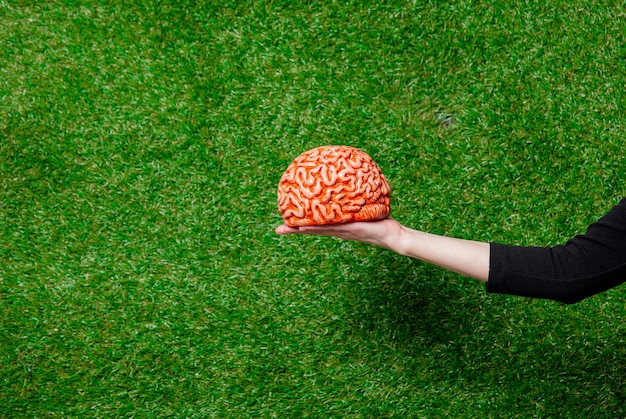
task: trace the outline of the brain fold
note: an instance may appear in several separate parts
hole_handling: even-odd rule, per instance
[[[390,188],[379,167],[368,155],[356,148],[345,146],[326,146],[304,152],[292,162],[281,177],[278,188],[278,206],[285,223],[290,226],[321,225],[380,219],[388,217],[390,212]]]

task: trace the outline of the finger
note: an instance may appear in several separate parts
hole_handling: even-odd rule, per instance
[[[330,232],[333,232],[333,228],[326,226],[308,226],[292,227],[285,225],[281,225],[276,228],[275,232],[278,234],[322,234]]]
[[[330,225],[310,226],[303,226],[298,228],[298,232],[302,234],[322,235],[329,236],[336,236],[347,231],[346,224],[338,224],[334,225]]]
[[[278,234],[280,235],[287,234],[292,234],[299,233],[299,228],[295,227],[290,227],[286,225],[282,225],[278,226],[275,231],[277,235]]]

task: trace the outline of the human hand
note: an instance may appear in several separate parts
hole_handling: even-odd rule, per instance
[[[318,226],[291,227],[283,225],[276,228],[276,233],[281,235],[288,234],[294,234],[317,235],[338,237],[342,239],[362,242],[375,245],[396,251],[400,243],[400,238],[404,230],[403,226],[395,220],[391,218],[381,220],[349,223]]]

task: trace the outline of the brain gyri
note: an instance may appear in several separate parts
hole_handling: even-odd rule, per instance
[[[317,148],[304,152],[293,161],[281,177],[278,187],[278,206],[286,225],[294,227],[299,226],[324,225],[373,220],[387,218],[390,213],[390,188],[380,169],[370,156],[358,149],[346,146],[328,146]]]

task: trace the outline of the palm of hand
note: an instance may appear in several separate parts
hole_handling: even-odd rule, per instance
[[[276,230],[276,234],[302,234],[331,236],[340,238],[346,240],[352,240],[384,247],[389,248],[391,243],[399,236],[402,231],[402,226],[394,219],[388,218],[382,220],[318,226],[299,227],[295,228],[284,225],[279,226]]]

